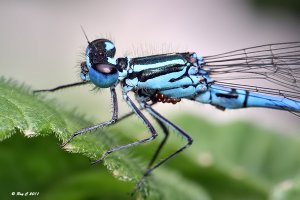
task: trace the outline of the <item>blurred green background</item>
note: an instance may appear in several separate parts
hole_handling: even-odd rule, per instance
[[[77,62],[81,61],[86,42],[80,28],[80,24],[86,29],[88,36],[92,39],[102,36],[107,36],[116,42],[118,56],[142,54],[149,52],[194,51],[202,55],[214,54],[234,49],[266,43],[300,40],[299,1],[284,1],[257,0],[240,1],[236,0],[216,1],[152,1],[56,1],[0,1],[1,46],[0,51],[0,63],[1,75],[26,83],[36,89],[52,87],[61,84],[79,81]],[[207,199],[300,199],[299,172],[300,166],[299,119],[288,113],[258,109],[254,109],[222,112],[208,106],[187,102],[175,106],[157,105],[158,110],[193,136],[194,142],[192,147],[168,163],[165,169],[173,171],[205,194]],[[52,136],[32,138],[29,139],[20,134],[16,134],[0,143],[0,199],[12,199],[11,192],[40,192],[36,197],[14,197],[18,199],[130,199],[129,193],[134,187],[134,183],[117,181],[102,165],[90,166],[88,158],[80,154],[72,154],[62,151],[59,147],[59,141]],[[93,122],[103,121],[110,117],[109,95],[107,91],[93,92],[88,86],[48,95],[48,99],[54,98],[67,109],[75,108]],[[134,117],[106,130],[111,136],[125,135],[124,141],[132,141],[146,131],[142,124]],[[149,161],[153,151],[158,144],[157,140],[151,144],[141,146],[128,151],[145,162]],[[185,142],[178,137],[172,136],[162,156],[173,151]],[[129,109],[121,102],[121,113],[126,113]],[[184,187],[178,182],[178,187]]]

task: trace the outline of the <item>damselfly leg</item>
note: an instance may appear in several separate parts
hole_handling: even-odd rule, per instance
[[[97,160],[92,163],[93,164],[100,162],[110,154],[112,153],[120,150],[129,148],[137,145],[151,141],[157,137],[157,133],[153,126],[150,122],[142,113],[136,106],[126,93],[123,93],[123,97],[126,102],[136,115],[144,122],[151,134],[151,136],[147,138],[125,145],[120,146],[109,150],[104,153],[101,158]]]
[[[81,134],[84,134],[90,131],[107,126],[108,126],[116,122],[118,118],[118,106],[117,97],[116,93],[115,88],[111,87],[110,89],[111,93],[111,96],[113,108],[113,112],[111,120],[89,127],[76,131],[68,140],[61,145],[63,147],[69,143],[73,138]]]
[[[157,158],[160,153],[161,150],[165,144],[169,136],[169,131],[166,125],[158,119],[157,118],[153,116],[156,121],[162,130],[164,135],[164,138],[163,139],[156,150],[151,159],[148,165],[147,169],[149,169],[153,164]]]
[[[33,93],[46,92],[52,92],[63,89],[72,87],[77,86],[84,85],[90,82],[88,81],[81,82],[83,81],[79,82],[77,82],[69,84],[63,85],[53,88],[49,89],[35,90],[34,89]]]
[[[141,179],[136,186],[135,190],[131,193],[133,194],[140,189],[146,178],[147,177],[157,168],[184,150],[191,145],[192,145],[193,141],[193,139],[186,133],[180,128],[164,117],[157,112],[150,106],[144,103],[141,103],[142,107],[144,107],[155,119],[168,126],[175,130],[178,133],[187,141],[187,144],[186,144],[168,156],[161,160],[153,166],[148,167],[148,168]],[[162,143],[161,146],[158,150],[158,151],[157,155],[159,153],[159,149],[164,145]],[[156,159],[152,159],[154,163],[154,161]]]
[[[162,148],[165,144],[169,136],[169,131],[166,125],[159,120],[155,117],[153,117],[160,127],[161,128],[164,135],[163,139],[156,150],[151,159],[148,165],[147,164],[148,168],[150,168],[157,158],[160,153],[160,152]],[[132,110],[131,112],[130,112],[126,114],[121,117],[119,117],[117,122],[115,123],[118,123],[123,120],[135,114]],[[146,109],[143,107],[138,110],[142,110]],[[151,106],[155,104],[157,103],[152,103]]]

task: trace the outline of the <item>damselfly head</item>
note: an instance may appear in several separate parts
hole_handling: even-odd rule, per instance
[[[97,86],[103,88],[111,87],[117,82],[118,78],[118,72],[115,59],[113,58],[115,54],[116,50],[114,44],[110,40],[104,39],[97,39],[91,42],[90,41],[86,51],[86,62],[81,63],[81,78],[86,81],[89,80]]]

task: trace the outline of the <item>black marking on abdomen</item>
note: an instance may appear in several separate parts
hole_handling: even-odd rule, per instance
[[[237,99],[238,97],[238,95],[235,89],[232,89],[230,93],[216,93],[217,98],[218,97],[221,97],[230,99],[234,98],[232,99]]]
[[[247,107],[247,104],[249,95],[249,91],[246,90],[245,93],[246,91],[245,96],[245,98],[243,103],[243,107]]]
[[[212,92],[213,91],[209,90],[209,96],[210,94],[209,99],[210,104],[212,101]]]
[[[227,109],[225,107],[218,105],[214,105],[216,108],[222,111],[225,111]]]

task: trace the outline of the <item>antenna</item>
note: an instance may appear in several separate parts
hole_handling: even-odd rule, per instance
[[[90,43],[90,42],[84,29],[82,25],[80,25],[82,31],[88,43],[89,45]]]

